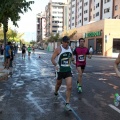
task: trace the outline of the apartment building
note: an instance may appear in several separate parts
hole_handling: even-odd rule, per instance
[[[36,27],[37,25],[36,29],[37,27],[37,33],[36,31],[37,35],[37,42],[39,42],[45,39],[46,35],[46,17],[45,12],[40,12],[42,13],[38,13],[36,17],[37,21]]]
[[[73,41],[77,40],[82,37],[85,38],[85,43],[86,47],[92,46],[95,52],[93,53],[96,54],[100,54],[104,56],[113,57],[117,57],[118,54],[120,50],[120,35],[119,31],[120,27],[120,0],[71,0],[69,8],[71,12],[69,22],[69,28],[72,29],[76,28],[74,29],[77,31],[75,35],[71,38],[71,41]]]
[[[71,0],[69,8],[71,12],[70,17],[70,21],[69,25],[70,29],[77,27],[78,27],[88,24],[92,22],[98,21],[104,19],[111,19],[115,18],[119,19],[120,17],[120,9],[119,4],[120,6],[120,0]]]
[[[56,35],[54,34],[61,33],[62,33],[64,29],[67,29],[69,25],[68,22],[69,21],[68,18],[69,18],[68,11],[68,7],[67,0],[62,0],[64,1],[60,0],[50,0],[50,1],[46,7],[45,6],[46,18],[46,37],[49,37],[50,35],[51,34]]]

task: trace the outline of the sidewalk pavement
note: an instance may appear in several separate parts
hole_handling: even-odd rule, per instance
[[[101,55],[92,55],[92,57],[97,58],[103,58],[112,59],[116,59],[118,57],[109,57]]]

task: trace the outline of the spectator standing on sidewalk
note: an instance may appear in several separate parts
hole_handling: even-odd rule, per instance
[[[11,42],[8,42],[8,43],[5,48],[5,55],[6,59],[5,64],[5,68],[9,69],[11,56],[11,50],[10,45],[11,47]]]

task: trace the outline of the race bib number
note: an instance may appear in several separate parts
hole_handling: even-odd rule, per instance
[[[61,61],[61,66],[66,67],[70,66],[70,62],[68,58],[63,58]]]
[[[78,57],[78,61],[85,61],[85,56],[83,55],[79,55]]]

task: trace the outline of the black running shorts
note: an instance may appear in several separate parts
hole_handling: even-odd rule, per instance
[[[78,65],[75,67],[81,67],[82,71],[83,70],[85,69],[85,65]]]
[[[6,56],[6,59],[9,59],[10,57],[11,56]]]
[[[24,50],[22,50],[22,54],[25,54],[26,51]]]
[[[57,80],[61,80],[67,78],[68,77],[72,77],[72,75],[71,71],[67,72],[57,72]]]

